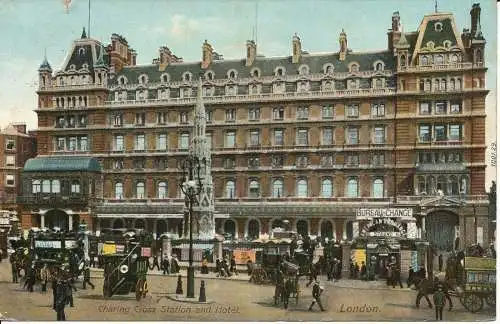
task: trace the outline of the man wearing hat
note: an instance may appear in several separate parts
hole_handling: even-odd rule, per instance
[[[312,292],[313,300],[308,310],[311,311],[316,302],[320,308],[321,311],[325,311],[321,302],[321,299],[320,299],[322,292],[323,294],[324,288],[321,286],[320,285],[319,280],[316,280],[313,285]]]
[[[434,293],[433,298],[435,309],[436,320],[442,320],[443,310],[444,307],[446,302],[445,297],[445,293],[443,292],[443,288],[442,284],[438,284],[438,290]]]

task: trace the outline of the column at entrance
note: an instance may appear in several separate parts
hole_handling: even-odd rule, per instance
[[[41,228],[44,228],[45,226],[45,213],[40,213],[41,219]]]
[[[353,240],[357,238],[359,235],[359,221],[353,221],[352,225],[353,233]]]
[[[68,226],[70,232],[73,228],[73,216],[72,214],[68,214]]]
[[[346,241],[347,239],[347,219],[344,219],[342,222],[342,240]]]

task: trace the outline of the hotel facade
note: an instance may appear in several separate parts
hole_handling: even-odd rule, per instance
[[[256,238],[288,223],[297,232],[350,242],[361,236],[385,236],[427,240],[440,250],[451,250],[456,243],[461,247],[475,243],[488,244],[488,200],[485,194],[485,101],[488,91],[485,87],[485,40],[481,32],[479,4],[471,9],[471,26],[460,33],[452,13],[438,13],[424,16],[417,31],[402,32],[398,11],[388,21],[387,42],[380,51],[360,52],[349,49],[347,31],[340,32],[337,48],[329,53],[316,54],[305,51],[297,34],[291,39],[291,55],[272,57],[259,56],[255,41],[246,41],[246,58],[226,61],[206,40],[202,45],[201,62],[185,62],[165,46],[160,47],[158,56],[150,65],[136,65],[137,54],[124,37],[114,33],[108,46],[82,33],[82,38],[74,41],[60,71],[53,71],[46,58],[39,69],[38,108],[38,157],[26,163],[23,175],[23,192],[18,201],[23,204],[22,223],[25,228],[33,226],[60,226],[71,229],[84,220],[93,230],[108,227],[137,227],[160,233],[167,232],[182,233],[184,200],[179,186],[182,162],[187,156],[191,140],[198,85],[202,82],[202,97],[206,112],[207,138],[211,147],[213,187],[216,213],[230,216],[215,220],[217,233],[230,233],[238,239]]]

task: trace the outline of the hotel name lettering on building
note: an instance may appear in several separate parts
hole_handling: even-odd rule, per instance
[[[383,217],[396,218],[394,217],[400,218],[404,217],[407,218],[413,216],[413,208],[361,208],[356,210],[356,217],[377,217],[381,218]]]

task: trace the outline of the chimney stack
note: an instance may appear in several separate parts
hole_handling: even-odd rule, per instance
[[[395,51],[394,47],[398,42],[401,36],[401,27],[399,11],[394,11],[392,17],[392,23],[391,28],[387,34],[388,36],[388,47],[389,51]]]
[[[301,42],[299,37],[298,37],[296,33],[293,37],[292,42],[292,63],[298,63],[300,59],[302,51],[301,48]]]
[[[15,123],[11,125],[20,133],[25,134],[27,133],[27,127],[25,123]]]
[[[481,33],[480,17],[481,11],[480,4],[476,3],[475,5],[474,3],[470,12],[471,18],[471,35],[474,39],[475,38],[479,37]]]
[[[203,69],[207,69],[209,67],[213,60],[213,49],[206,39],[202,46],[202,61],[201,66]]]
[[[253,63],[256,57],[257,50],[257,46],[254,40],[247,40],[246,45],[247,49],[246,60],[246,66],[251,66]]]

